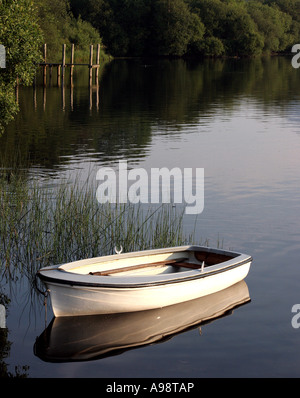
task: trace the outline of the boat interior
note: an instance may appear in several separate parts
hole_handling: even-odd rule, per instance
[[[125,259],[120,263],[115,262],[113,267],[111,262],[109,263],[98,265],[99,269],[95,269],[95,265],[93,266],[93,270],[89,270],[88,274],[98,276],[107,276],[150,275],[181,272],[193,269],[198,269],[202,271],[208,267],[228,261],[235,257],[236,255],[231,255],[202,250],[204,251],[185,251],[174,253],[166,253],[163,260],[161,255],[146,256],[146,258],[140,257],[135,258],[135,261],[130,261],[131,264],[126,264]],[[71,272],[76,272],[75,269]]]

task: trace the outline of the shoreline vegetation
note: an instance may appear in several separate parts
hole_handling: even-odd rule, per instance
[[[70,0],[71,11],[75,17],[89,22],[101,35],[103,43],[113,57],[128,56],[157,56],[234,57],[265,55],[290,51],[293,44],[297,43],[300,38],[300,0],[294,0],[83,0]]]
[[[183,222],[184,210],[175,208],[170,204],[160,205],[145,209],[140,206],[129,204],[113,204],[109,203],[99,204],[96,199],[96,188],[89,180],[82,183],[78,178],[71,182],[65,181],[55,185],[40,184],[37,180],[29,181],[20,173],[11,177],[10,181],[0,176],[0,260],[2,277],[14,280],[22,275],[26,276],[33,287],[36,271],[44,266],[63,263],[85,258],[102,256],[115,253],[114,248],[122,246],[125,252],[137,251],[147,249],[182,245],[195,243],[194,234],[186,234],[183,228]]]
[[[246,57],[290,53],[292,46],[300,41],[300,0],[0,0],[0,44],[5,47],[6,68],[0,69],[0,134],[3,134],[5,127],[14,117],[18,111],[18,105],[15,96],[15,88],[17,84],[32,85],[38,63],[42,61],[43,44],[47,42],[47,59],[54,63],[60,62],[62,44],[66,44],[67,51],[66,57],[70,56],[70,44],[74,44],[76,49],[76,63],[88,58],[89,45],[101,43],[101,65],[112,58],[125,57]]]

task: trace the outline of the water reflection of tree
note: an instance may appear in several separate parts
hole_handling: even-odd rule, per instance
[[[0,136],[4,131],[4,126],[6,126],[13,118],[16,114],[18,110],[18,105],[15,98],[15,95],[13,86],[8,86],[5,82],[0,75],[0,132]]]
[[[37,87],[37,105],[34,104],[32,88],[23,88],[19,94],[21,111],[0,140],[0,153],[3,164],[9,167],[13,164],[18,165],[27,163],[53,169],[57,169],[75,155],[103,162],[122,157],[127,159],[146,156],[153,132],[158,130],[166,134],[179,131],[187,125],[197,125],[201,119],[212,119],[217,109],[233,113],[241,98],[250,98],[263,110],[274,112],[284,110],[297,95],[298,75],[291,66],[289,58],[279,57],[261,57],[256,59],[182,60],[116,60],[106,65],[100,83],[99,94],[100,98],[98,110],[89,106],[89,92],[85,79],[87,73],[78,74],[75,80],[73,102],[70,107],[70,89],[66,87],[66,107],[62,111],[61,100],[61,90],[57,87],[47,87],[47,103],[43,109],[43,87]]]
[[[6,328],[0,328],[0,378],[24,378],[28,377],[27,371],[29,370],[29,366],[25,365],[22,366],[16,365],[13,373],[8,370],[8,366],[5,361],[9,356],[12,343],[8,340],[9,330]],[[7,296],[0,292],[0,304],[4,305],[7,310],[10,301]]]

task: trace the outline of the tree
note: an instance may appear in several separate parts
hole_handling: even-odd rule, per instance
[[[53,62],[61,62],[61,54],[62,44],[66,44],[67,52],[67,56],[69,56],[71,45],[70,47],[71,42],[75,44],[76,52],[75,51],[76,60],[88,60],[90,44],[96,44],[101,43],[101,38],[96,28],[91,25],[92,24],[80,17],[75,18],[70,7],[69,1],[63,0],[34,0],[37,6],[38,14],[38,22],[43,32],[44,40],[47,45],[47,58]],[[103,51],[101,53],[103,56]]]
[[[35,74],[36,63],[41,60],[40,46],[42,42],[42,34],[37,22],[36,9],[32,0],[0,0],[0,43],[5,47],[6,59],[6,69],[1,69],[0,82],[0,135],[3,131],[5,126],[14,116],[18,110],[18,106],[16,102],[14,90],[17,82],[27,85],[31,84]]]
[[[257,27],[249,15],[246,8],[246,2],[238,0],[190,0],[190,5],[193,11],[198,13],[205,27],[205,35],[203,40],[202,49],[204,55],[219,55],[224,54],[232,56],[251,55],[259,54],[263,46],[262,35],[258,32]]]
[[[274,9],[278,9],[283,13],[280,15],[284,18],[289,15],[292,19],[292,20],[285,34],[285,39],[286,47],[285,49],[290,51],[290,47],[294,44],[299,42],[300,38],[300,0],[265,0],[268,5]]]
[[[248,56],[260,54],[263,47],[263,38],[247,11],[245,7],[245,3],[238,2],[234,3],[229,3],[226,10],[226,15],[222,25],[221,33],[225,47],[226,53],[229,55]]]
[[[293,40],[291,32],[292,22],[292,17],[289,15],[283,12],[277,7],[267,5],[257,1],[252,1],[247,4],[247,8],[250,16],[256,24],[259,31],[263,36],[264,42],[264,46],[263,51],[268,53],[273,52],[284,51],[286,48]]]
[[[190,45],[191,47],[201,41],[204,33],[204,27],[199,17],[195,14],[191,12],[187,4],[182,0],[153,0],[151,13],[152,27],[151,35],[152,45],[152,52],[157,55],[164,55],[181,56],[187,53]]]
[[[190,12],[189,7],[184,0],[87,0],[84,2],[81,0],[71,0],[71,7],[76,16],[81,15],[82,18],[88,20],[100,33],[103,38],[103,42],[113,56],[170,55],[182,55],[196,47],[198,42],[202,39],[204,31],[204,27],[198,16]]]
[[[150,32],[149,26],[150,24],[150,0],[111,0],[110,2],[112,6],[116,20],[127,40],[127,48],[126,55],[135,56],[143,55],[147,52],[147,48]]]
[[[0,3],[0,43],[5,46],[6,52],[6,67],[2,77],[8,83],[15,84],[18,78],[20,82],[27,85],[32,82],[35,72],[35,64],[41,60],[40,48],[42,41],[42,32],[37,22],[36,9],[32,0],[2,0]]]

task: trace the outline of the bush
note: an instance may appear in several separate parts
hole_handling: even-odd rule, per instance
[[[289,44],[293,43],[294,38],[293,38],[291,33],[292,23],[292,17],[281,11],[276,7],[269,6],[258,1],[252,1],[247,4],[247,7],[249,14],[257,26],[258,31],[261,33],[264,42],[263,51],[267,53],[273,52],[284,51]]]
[[[67,57],[70,56],[71,43],[75,43],[75,53],[76,61],[88,61],[89,57],[89,48],[90,44],[101,44],[101,38],[98,31],[87,21],[79,17],[75,18],[71,11],[69,3],[64,0],[35,0],[38,10],[38,21],[44,36],[44,42],[47,43],[47,59],[53,62],[61,62],[62,52],[62,45],[66,43],[66,49]],[[102,51],[102,55],[104,58],[104,52]]]
[[[31,0],[7,0],[4,2],[0,2],[0,43],[5,46],[6,58],[6,69],[1,69],[0,84],[0,135],[3,133],[4,127],[14,116],[18,110],[14,92],[17,82],[27,85],[31,84],[35,74],[35,64],[41,60],[40,46],[42,42],[42,34],[37,22],[36,10]]]

